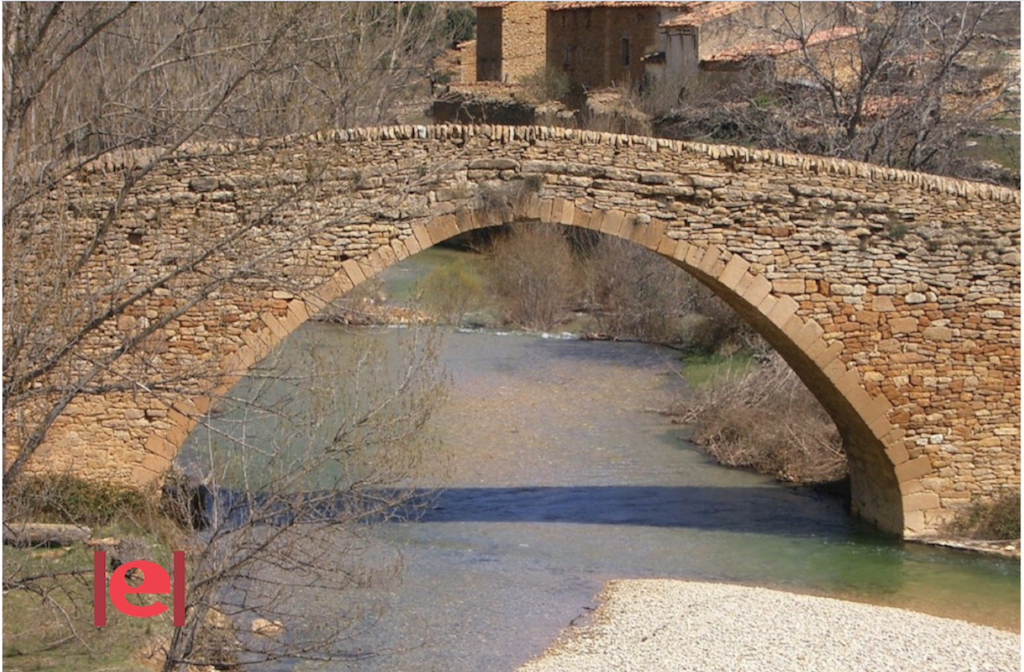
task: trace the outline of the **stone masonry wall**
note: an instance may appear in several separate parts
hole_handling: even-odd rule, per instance
[[[502,79],[507,83],[518,83],[527,77],[538,74],[545,66],[546,20],[544,4],[540,2],[511,2],[502,9]]]
[[[1020,484],[1020,192],[839,160],[656,139],[535,127],[407,126],[330,132],[257,146],[191,146],[157,167],[127,201],[102,253],[87,271],[91,292],[115,276],[139,282],[191,262],[125,314],[104,323],[85,346],[101,354],[174,311],[180,311],[109,374],[118,380],[158,376],[174,385],[79,395],[54,426],[31,466],[37,470],[72,470],[90,477],[142,483],[158,480],[187,434],[220,395],[310,314],[387,265],[465,230],[522,219],[587,227],[642,244],[695,274],[741,313],[782,353],[837,421],[850,457],[854,510],[881,527],[911,536],[930,532],[962,504]],[[63,182],[28,220],[37,232],[58,227],[81,245],[121,185],[121,169],[145,162],[154,152],[140,152],[100,163]],[[185,300],[215,272],[221,277],[210,297],[191,307]],[[17,436],[7,436],[6,459],[17,451]],[[39,413],[30,403],[18,412]]]

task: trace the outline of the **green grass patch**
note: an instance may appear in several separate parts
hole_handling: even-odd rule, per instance
[[[157,666],[162,660],[145,660],[142,650],[159,636],[169,637],[171,632],[170,612],[144,619],[123,615],[108,604],[106,627],[98,628],[93,625],[92,548],[80,544],[63,548],[29,549],[6,547],[3,556],[5,581],[44,574],[64,574],[59,577],[34,581],[35,592],[27,590],[9,590],[5,585],[3,631],[3,666],[5,670],[31,671],[40,670],[76,672],[91,670],[134,671]],[[128,594],[128,599],[139,604],[168,599],[164,596]],[[153,559],[169,567],[169,554],[154,546]]]
[[[159,666],[160,661],[146,661],[141,652],[158,636],[169,637],[171,630],[171,612],[147,620],[123,615],[107,603],[107,625],[99,629],[93,625],[93,555],[96,548],[83,543],[64,547],[44,548],[5,547],[3,555],[4,596],[3,657],[4,669],[28,671],[35,670],[139,670]],[[173,548],[183,548],[184,532],[165,516],[154,494],[112,484],[82,480],[71,475],[25,476],[4,491],[5,521],[49,522],[89,526],[95,539],[138,537],[148,549],[147,558],[171,568]],[[138,605],[168,599],[164,596],[129,594],[127,598]]]
[[[687,355],[682,358],[682,364],[681,375],[691,387],[696,388],[704,387],[717,378],[730,378],[739,377],[744,375],[758,366],[751,353],[743,351],[730,355],[708,354],[699,354]]]

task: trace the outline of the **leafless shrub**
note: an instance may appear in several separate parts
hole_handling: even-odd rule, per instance
[[[512,225],[508,235],[496,241],[489,250],[486,272],[491,291],[496,298],[504,321],[524,328],[545,330],[553,328],[564,316],[574,293],[574,261],[568,240],[557,227],[519,223]]]
[[[779,355],[775,354],[763,365],[739,377],[719,377],[696,391],[671,411],[684,422],[694,426],[693,440],[723,464],[747,468],[790,482],[807,483],[834,481],[846,476],[847,462],[838,431],[826,412]]]
[[[999,117],[1019,118],[1019,78],[1000,68],[1003,50],[991,44],[993,26],[1020,21],[1013,5],[998,3],[883,3],[856,7],[848,3],[811,3],[767,2],[741,20],[747,39],[786,46],[788,52],[771,57],[753,53],[724,70],[702,69],[699,77],[685,87],[672,112],[659,121],[659,133],[679,138],[776,148],[860,160],[879,164],[971,178],[978,175],[978,161],[966,158],[965,146],[971,138],[991,139],[997,135]],[[1019,164],[1010,164],[1019,179]]]
[[[585,285],[601,331],[611,335],[637,338],[648,342],[673,343],[681,340],[679,319],[684,315],[687,299],[695,283],[686,272],[642,247],[624,240],[602,235],[584,259]]]
[[[477,193],[477,207],[486,211],[497,213],[504,219],[509,219],[515,207],[532,194],[538,192],[543,185],[543,177],[538,174],[530,174],[517,179],[507,180],[493,180],[482,184]]]
[[[982,540],[1007,540],[1020,539],[1021,506],[1020,489],[1013,489],[1001,493],[989,501],[974,501],[966,508],[958,512],[957,517],[946,526],[946,533],[958,537]]]
[[[192,435],[184,451],[185,469],[213,494],[204,512],[204,530],[188,557],[188,618],[169,641],[165,672],[191,665],[221,665],[224,650],[233,650],[241,664],[287,659],[344,659],[360,648],[360,637],[372,626],[380,604],[341,596],[383,585],[394,577],[402,566],[399,552],[373,533],[374,524],[413,515],[429,492],[407,487],[411,477],[439,484],[446,474],[446,460],[425,425],[446,397],[448,377],[437,361],[437,338],[412,330],[393,336],[398,340],[363,339],[340,352],[335,344],[313,338],[308,348],[275,355],[235,388],[223,409]],[[226,634],[235,643],[223,645]]]

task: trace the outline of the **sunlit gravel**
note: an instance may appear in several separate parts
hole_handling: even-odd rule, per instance
[[[816,671],[998,672],[1021,669],[1021,635],[904,610],[743,586],[670,580],[626,580],[610,582],[591,624],[569,632],[544,655],[520,668],[519,672],[576,671],[665,671],[736,672],[749,671],[792,672]]]

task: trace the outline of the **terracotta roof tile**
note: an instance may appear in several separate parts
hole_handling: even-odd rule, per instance
[[[801,41],[794,39],[777,42],[763,42],[750,44],[721,51],[706,57],[701,60],[715,62],[738,61],[751,57],[764,56],[773,57],[796,51],[801,48]],[[847,38],[856,35],[858,31],[854,26],[841,26],[834,28],[815,32],[807,37],[807,46],[814,46],[835,40]]]
[[[589,1],[554,1],[546,3],[546,10],[553,11],[598,8],[626,8],[649,7],[663,7],[677,9],[684,9],[689,6],[704,4],[704,2],[690,1],[650,0]]]
[[[723,17],[758,4],[752,1],[717,1],[700,3],[690,11],[670,19],[662,23],[660,27],[669,28],[687,26],[698,26],[708,21]]]

